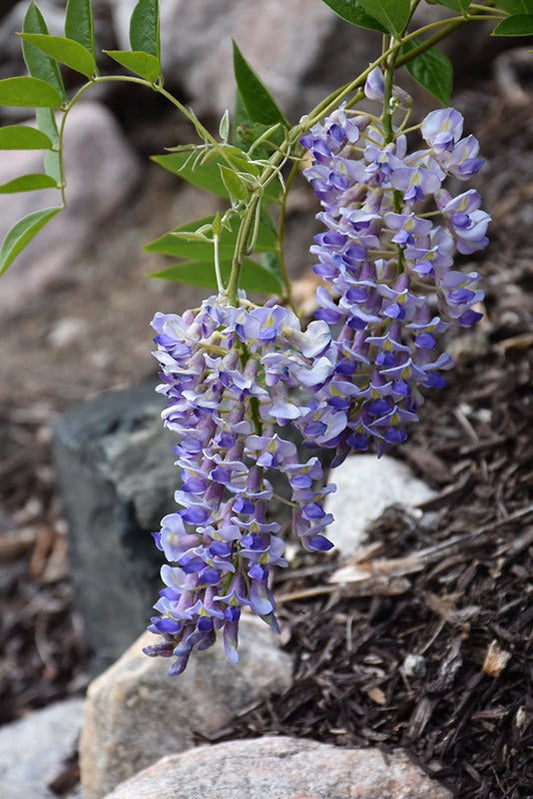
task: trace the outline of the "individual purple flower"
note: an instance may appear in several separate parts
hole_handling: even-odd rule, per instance
[[[385,91],[384,80],[383,74],[380,68],[376,66],[369,74],[365,82],[364,91],[366,97],[371,100],[383,100]]]

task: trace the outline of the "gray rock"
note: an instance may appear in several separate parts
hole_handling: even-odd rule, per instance
[[[20,255],[2,279],[2,291],[0,295],[0,311],[14,311],[32,295],[38,293],[48,281],[65,272],[98,234],[99,225],[122,205],[140,177],[140,167],[136,156],[108,110],[99,103],[83,102],[73,108],[66,125],[64,152],[65,156],[65,171],[68,184],[66,191],[67,208],[55,217]],[[60,192],[54,188],[40,191],[0,196],[0,240],[4,237],[11,226],[24,216],[36,210],[60,205]],[[22,175],[43,171],[42,153],[35,151],[11,151],[0,156],[0,184]]]
[[[24,18],[28,9],[29,3],[25,0],[21,0],[5,15],[0,24],[0,45],[1,61],[0,74],[2,78],[24,73],[24,65],[22,54],[21,42],[16,33],[22,31]],[[64,36],[64,4],[61,8],[60,2],[51,0],[40,0],[38,4],[47,22],[48,30],[51,35]]]
[[[376,749],[347,749],[303,739],[276,737],[267,737],[260,739],[227,742],[212,746],[203,746],[184,753],[166,757],[115,789],[106,799],[224,799],[357,799],[452,799],[451,793],[438,783],[430,779],[399,750],[386,756]]]
[[[77,603],[84,619],[87,639],[96,656],[95,670],[100,670],[114,661],[145,627],[159,587],[158,572],[162,561],[149,533],[158,529],[161,517],[175,509],[173,494],[178,484],[179,473],[173,463],[174,437],[163,428],[160,417],[164,401],[151,384],[129,390],[105,394],[63,415],[56,424],[54,432],[54,454],[62,500],[69,527],[70,556]]]
[[[169,661],[162,658],[147,658],[140,649],[155,640],[153,634],[145,633],[113,666],[90,685],[80,746],[82,785],[84,799],[99,799],[121,782],[160,758],[163,753],[182,751],[194,746],[193,733],[209,735],[226,726],[236,713],[253,704],[270,689],[284,690],[290,683],[292,667],[291,657],[277,649],[270,628],[257,618],[243,617],[240,627],[240,663],[232,665],[225,656],[221,641],[208,650],[195,653],[184,673],[175,679],[167,676]]]
[[[434,496],[434,492],[422,481],[414,478],[409,468],[403,463],[389,456],[384,456],[379,459],[374,455],[362,455],[349,456],[343,464],[332,471],[330,480],[337,484],[337,492],[328,496],[326,503],[326,511],[334,514],[335,521],[328,529],[328,535],[343,556],[348,557],[356,552],[365,538],[367,528],[370,522],[378,518],[387,506],[398,503],[408,508],[412,508]]]
[[[62,771],[65,760],[74,754],[81,725],[84,701],[80,699],[70,699],[31,713],[22,719],[0,728],[0,792],[3,799],[51,799],[56,796],[47,786]]]
[[[327,86],[350,79],[367,65],[377,47],[376,38],[361,29],[357,34],[358,47],[353,47],[354,28],[344,23],[323,3],[311,3],[307,0],[254,0],[253,4],[247,0],[166,0],[161,5],[162,54],[164,73],[168,80],[180,83],[194,102],[195,111],[221,113],[234,105],[235,84],[233,75],[231,38],[235,39],[242,51],[283,106],[297,115],[308,109],[310,97],[301,97],[308,73],[317,70],[311,81],[314,101],[320,100],[327,92]],[[112,0],[111,5],[116,34],[121,47],[129,47],[129,22],[136,0]]]

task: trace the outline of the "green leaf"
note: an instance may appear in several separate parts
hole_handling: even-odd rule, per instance
[[[533,14],[533,0],[498,0],[496,3],[497,7],[502,9],[513,15],[526,14]]]
[[[194,158],[188,150],[167,155],[151,156],[152,160],[159,164],[169,171],[176,174],[184,180],[199,188],[221,197],[228,198],[229,194],[220,174],[219,165],[224,162],[217,156],[205,163],[200,164],[193,168]]]
[[[96,64],[93,56],[84,46],[73,40],[65,37],[51,36],[43,34],[31,34],[23,33],[21,36],[23,40],[57,61],[62,63],[74,70],[90,78],[93,76],[96,70]]]
[[[492,36],[528,36],[533,35],[533,14],[517,14],[501,21],[492,32]]]
[[[473,0],[431,0],[436,4],[447,7],[449,9],[462,14],[465,14],[472,1]]]
[[[397,37],[401,36],[409,20],[411,12],[409,0],[360,0],[361,5],[365,11],[384,25],[387,31]]]
[[[331,9],[346,21],[361,28],[369,29],[385,33],[386,29],[383,25],[367,13],[362,7],[361,0],[323,0]]]
[[[217,286],[212,259],[204,261],[189,261],[171,266],[159,272],[149,273],[148,277],[160,278],[187,285],[191,285],[216,290]],[[250,259],[244,259],[239,283],[240,287],[247,291],[270,294],[279,292],[282,286],[277,276],[258,263]],[[222,277],[226,286],[229,279],[231,268],[230,262],[224,262],[220,264]]]
[[[17,77],[0,80],[0,105],[14,107],[60,108],[62,99],[55,89],[48,83],[38,78],[26,77]]]
[[[51,149],[53,145],[51,140],[41,131],[31,127],[19,125],[0,127],[0,149],[7,150],[32,150]]]
[[[171,256],[175,258],[185,258],[193,260],[207,260],[213,256],[213,246],[210,242],[200,241],[189,241],[172,234],[179,233],[179,234],[196,231],[204,226],[213,224],[214,217],[210,216],[190,222],[165,234],[147,245],[145,249],[149,252],[155,252]],[[274,251],[277,249],[277,234],[266,214],[262,214],[255,249],[258,253]],[[237,239],[239,224],[237,219],[231,219],[230,229],[223,227],[220,234],[219,245],[219,255],[221,260],[231,260],[234,252]]]
[[[141,51],[137,51],[103,50],[108,56],[129,70],[139,75],[152,83],[156,81],[160,76],[161,69],[158,59],[154,56],[148,53]]]
[[[23,41],[22,48],[25,62],[31,76],[46,82],[54,89],[63,101],[67,99],[63,82],[57,62],[30,43]],[[40,10],[32,0],[25,17],[23,25],[23,33],[47,35],[48,31],[46,23]]]
[[[50,139],[53,147],[59,147],[59,135],[54,110],[47,108],[36,108],[36,116],[38,128]]]
[[[219,166],[228,164],[220,155],[213,155],[207,160],[202,163],[195,163],[196,155],[190,148],[166,155],[151,156],[151,159],[188,182],[203,190],[225,198],[230,198],[231,194],[227,187],[223,182]],[[226,145],[225,149],[232,157],[241,171],[257,176],[258,171],[254,164],[249,162],[242,151],[232,145]],[[278,179],[274,179],[266,188],[264,196],[274,202],[279,197],[280,187]]]
[[[430,92],[445,105],[449,103],[453,86],[453,67],[449,58],[434,47],[417,56],[411,61],[406,64],[406,68],[415,80]],[[403,44],[402,51],[406,55],[422,42],[417,39],[413,39]]]
[[[141,51],[152,55],[160,62],[160,32],[159,9],[159,0],[139,0],[133,11],[130,24],[130,40],[132,51]]]
[[[472,0],[434,0],[437,4],[442,5],[452,10],[465,15],[468,9],[471,4]]]
[[[46,174],[28,174],[12,180],[4,184],[0,184],[0,194],[6,194],[52,188],[57,188],[57,182],[50,176]]]
[[[0,275],[3,274],[16,257],[34,237],[62,208],[58,207],[45,209],[31,213],[15,224],[8,232],[0,248]]]
[[[247,199],[249,193],[245,183],[243,181],[234,171],[224,164],[220,164],[219,168],[222,180],[227,190],[229,197],[236,200],[243,201]]]
[[[66,9],[65,26],[65,33],[68,38],[77,42],[90,52],[94,59],[96,58],[94,28],[94,21],[91,0],[68,0]]]
[[[257,74],[244,57],[234,40],[233,45],[233,59],[235,76],[238,89],[247,112],[251,120],[268,126],[278,122],[290,128],[289,123],[276,102]]]
[[[54,111],[47,108],[40,108],[36,110],[37,123],[39,130],[43,132],[50,140],[54,148],[59,148],[59,136]],[[44,165],[46,173],[52,177],[58,183],[62,182],[60,153],[56,149],[46,152],[44,160]]]

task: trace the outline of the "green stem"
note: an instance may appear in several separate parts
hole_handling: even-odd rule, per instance
[[[286,221],[286,208],[288,195],[299,169],[299,161],[295,161],[287,178],[285,188],[280,209],[280,213],[278,229],[279,255],[280,270],[281,270],[284,288],[284,297],[292,307],[292,298],[291,300],[292,286],[287,271],[284,252],[285,227]]]
[[[231,305],[235,307],[237,306],[239,282],[243,259],[250,231],[254,221],[257,204],[260,200],[261,194],[255,191],[244,213],[237,237],[230,277],[227,289],[228,298]]]

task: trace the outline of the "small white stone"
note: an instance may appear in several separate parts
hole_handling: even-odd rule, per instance
[[[331,472],[330,480],[337,485],[337,492],[327,496],[325,508],[327,512],[334,514],[335,520],[328,528],[327,534],[344,558],[355,553],[366,537],[366,529],[371,522],[379,517],[385,508],[393,504],[401,504],[407,508],[413,508],[433,497],[434,493],[424,482],[414,477],[408,467],[403,463],[389,456],[378,459],[375,455],[351,455],[338,467]]]
[[[412,654],[408,654],[405,658],[401,667],[401,670],[406,678],[421,678],[425,676],[426,672],[426,663],[425,659],[422,655]]]
[[[22,719],[5,726],[0,730],[0,794],[3,799],[52,799],[55,795],[46,787],[63,769],[65,760],[75,752],[77,739],[81,724],[83,699],[70,699],[31,713]]]

